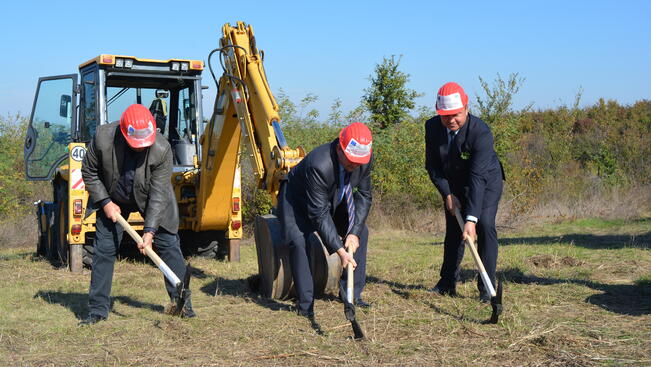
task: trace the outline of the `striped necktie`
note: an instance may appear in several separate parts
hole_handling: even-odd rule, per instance
[[[352,189],[350,182],[350,173],[346,172],[344,182],[345,182],[344,189],[344,195],[346,199],[348,214],[348,219],[349,223],[347,231],[347,235],[350,232],[354,224],[355,216],[355,205],[353,196]]]

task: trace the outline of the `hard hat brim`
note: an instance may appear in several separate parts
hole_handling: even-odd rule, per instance
[[[460,108],[450,110],[446,110],[438,109],[436,111],[438,115],[454,115],[461,111],[465,108],[465,106]]]
[[[372,150],[368,155],[361,157],[352,155],[343,150],[343,152],[346,157],[350,162],[358,164],[365,164],[369,163],[370,160],[372,155]]]
[[[156,137],[156,133],[151,134],[151,135],[144,139],[138,139],[127,136],[121,128],[120,130],[128,145],[132,148],[144,148],[149,147],[154,144]]]

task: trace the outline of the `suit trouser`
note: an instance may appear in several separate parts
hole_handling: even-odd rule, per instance
[[[482,208],[476,228],[478,238],[477,243],[477,250],[488,275],[495,288],[495,278],[498,253],[498,244],[495,220],[502,191],[503,185],[502,176],[492,176],[484,194],[484,198],[490,197],[492,205],[486,205]],[[444,243],[444,261],[440,272],[441,282],[444,287],[453,287],[460,277],[460,264],[463,258],[464,252],[464,243],[461,230],[455,216],[451,214],[444,208],[446,223],[446,233]],[[484,292],[484,286],[480,278],[478,280],[478,288],[480,292]],[[455,194],[458,198],[462,198],[463,196]]]
[[[294,287],[298,298],[298,309],[305,312],[313,312],[314,298],[314,286],[312,274],[310,267],[310,243],[308,239],[311,233],[304,233],[293,238],[289,241],[290,261],[294,283]],[[354,299],[359,299],[366,283],[366,263],[368,236],[368,229],[365,224],[362,231],[359,236],[359,246],[353,256],[358,266],[354,269]],[[347,272],[343,271],[340,282],[346,290],[347,280]]]
[[[108,317],[110,305],[110,297],[114,265],[124,230],[119,224],[113,222],[104,214],[103,210],[98,210],[97,215],[91,278],[89,294],[89,314],[93,314]],[[154,247],[159,255],[163,260],[180,279],[184,279],[186,268],[182,253],[180,249],[180,240],[177,234],[173,234],[160,227],[154,237]],[[176,288],[164,277],[166,289],[170,297],[179,297]],[[128,218],[128,213],[124,213],[125,218]]]
[[[462,237],[462,232],[455,217],[445,210],[446,216],[446,232],[444,244],[444,260],[440,273],[441,281],[445,287],[453,287],[456,282],[460,280],[460,264],[463,258],[465,246]],[[498,247],[497,234],[495,224],[495,218],[497,210],[497,205],[482,209],[481,217],[476,226],[477,234],[478,238],[477,243],[477,250],[488,275],[495,287],[495,281],[496,265],[498,254]],[[485,287],[480,279],[478,282],[478,288],[482,293]]]

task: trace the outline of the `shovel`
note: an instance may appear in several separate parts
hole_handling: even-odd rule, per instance
[[[354,293],[354,270],[352,264],[349,263],[347,267],[347,288],[345,291],[342,284],[339,281],[340,296],[344,305],[344,311],[346,319],[351,322],[351,324],[354,334],[354,340],[360,340],[365,338],[364,334],[361,327],[356,319],[353,295]],[[353,257],[352,246],[348,247],[348,254]]]
[[[191,273],[191,268],[189,264],[187,265],[183,283],[179,278],[159,256],[155,253],[151,247],[146,247],[145,250],[146,255],[151,259],[164,275],[167,280],[171,282],[177,290],[179,296],[177,300],[175,309],[170,313],[175,316],[182,316],[182,310],[190,294],[189,285]],[[137,244],[144,242],[142,238],[124,218],[119,214],[117,214],[117,221]]]
[[[490,301],[492,309],[492,314],[489,323],[497,324],[499,316],[502,312],[502,284],[501,279],[498,279],[498,284],[497,291],[495,290],[478,253],[473,239],[469,238],[464,241],[470,250],[475,263],[480,273],[480,276],[485,287],[489,292],[491,296],[491,300]],[[455,208],[455,215],[462,232],[464,228],[464,223],[459,208]]]

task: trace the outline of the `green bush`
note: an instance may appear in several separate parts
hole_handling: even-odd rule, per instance
[[[498,78],[491,87],[482,80],[486,96],[477,99],[482,102],[475,112],[485,118],[493,131],[497,153],[504,166],[507,177],[503,201],[509,201],[510,215],[519,215],[529,212],[540,203],[553,197],[564,199],[581,198],[589,190],[651,185],[651,101],[643,100],[627,107],[614,101],[599,100],[595,105],[579,108],[580,94],[574,106],[532,111],[529,107],[517,112],[511,108],[510,95],[516,92],[523,80],[512,74],[507,82]],[[374,128],[374,166],[372,180],[376,203],[389,203],[386,208],[432,208],[440,206],[440,196],[430,181],[424,166],[424,121],[434,115],[432,108],[420,107],[415,117],[408,116],[403,120],[384,129]],[[22,152],[27,119],[20,116],[0,116],[0,216],[9,219],[24,215],[33,209],[32,202],[38,199],[49,199],[50,187],[47,182],[28,182],[25,178]],[[331,112],[324,122],[319,122],[318,114],[311,106],[318,98],[310,93],[297,105],[281,92],[278,99],[284,133],[291,147],[302,146],[307,153],[317,146],[334,140],[343,126],[354,121],[368,122],[368,115],[361,106],[346,114],[340,110],[341,102],[336,100]],[[249,224],[256,215],[269,213],[272,205],[271,196],[257,188],[248,160],[243,159],[243,211],[245,222]]]
[[[651,145],[649,139],[651,135],[651,101],[640,101],[630,106],[624,106],[612,101],[600,101],[592,106],[578,108],[578,96],[576,106],[533,111],[528,108],[518,112],[504,107],[497,113],[486,110],[495,139],[496,151],[505,168],[507,179],[503,200],[509,202],[510,216],[516,216],[528,213],[539,204],[550,198],[582,198],[588,190],[604,189],[625,185],[651,185]],[[374,166],[372,179],[375,199],[391,201],[391,208],[401,207],[400,203],[408,204],[403,207],[433,208],[439,205],[440,197],[428,177],[424,165],[424,121],[433,115],[430,108],[421,108],[418,118],[410,118],[384,129],[374,129]],[[291,146],[303,145],[307,151],[336,137],[341,125],[290,118],[285,131]],[[492,93],[503,97],[504,93]]]
[[[33,209],[32,203],[38,199],[49,199],[49,185],[45,182],[28,182],[25,177],[25,172],[23,156],[23,148],[26,128],[28,124],[28,119],[19,115],[13,116],[0,116],[0,216],[5,219],[15,219],[24,215]]]

